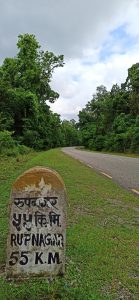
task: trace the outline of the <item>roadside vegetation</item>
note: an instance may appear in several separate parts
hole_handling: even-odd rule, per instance
[[[117,300],[122,299],[139,300],[139,243],[138,234],[139,220],[138,216],[139,212],[139,198],[117,186],[114,182],[96,173],[90,168],[67,156],[59,150],[54,149],[39,153],[33,152],[15,157],[3,156],[0,160],[0,262],[0,300],[32,300],[45,299],[54,300],[58,299],[65,300]],[[11,187],[16,178],[24,171],[36,165],[45,166],[49,167],[59,172],[63,179],[67,188],[68,200],[67,236],[66,257],[66,272],[64,277],[50,278],[30,278],[23,281],[6,281],[4,272],[6,257],[6,242],[8,230],[8,207]]]
[[[136,63],[128,69],[128,75],[125,83],[120,85],[114,84],[109,92],[105,86],[101,85],[97,87],[96,92],[93,96],[91,100],[87,103],[84,109],[79,112],[79,127],[82,134],[82,143],[85,147],[93,150],[104,151],[116,152],[131,153],[139,153],[139,63]]]
[[[17,146],[25,145],[38,151],[64,146],[76,146],[83,145],[87,148],[92,150],[129,153],[139,153],[139,63],[132,65],[128,70],[128,75],[124,83],[120,85],[114,84],[109,92],[105,86],[101,85],[96,88],[96,92],[91,99],[79,113],[79,121],[71,120],[61,120],[60,115],[51,111],[49,104],[55,102],[60,95],[50,87],[53,74],[56,69],[64,66],[64,55],[56,55],[52,52],[48,51],[42,51],[38,42],[35,36],[31,34],[25,34],[19,35],[17,45],[17,55],[13,58],[5,58],[0,68],[0,139],[9,133],[14,140]],[[12,151],[15,153],[21,150],[19,148]]]
[[[23,35],[19,35],[17,45],[18,50],[16,56],[13,58],[5,58],[2,65],[0,67],[0,139],[9,133],[15,141],[16,145],[23,145],[37,150],[48,149],[63,146],[79,145],[81,142],[80,134],[77,128],[77,123],[73,120],[65,120],[61,121],[59,114],[54,113],[50,110],[49,103],[54,103],[60,95],[51,88],[51,80],[53,73],[56,68],[63,67],[64,63],[64,58],[62,54],[57,56],[52,52],[40,50],[40,46],[34,35],[28,34]]]
[[[139,154],[139,62],[129,68],[126,82],[120,86],[114,85],[110,92],[102,85],[96,88],[96,93],[91,100],[79,114],[79,122],[72,120],[61,120],[60,115],[51,111],[49,104],[55,102],[60,95],[51,88],[51,80],[55,69],[64,66],[64,55],[56,55],[52,52],[40,50],[40,46],[34,35],[25,34],[18,37],[17,48],[17,54],[12,58],[5,58],[0,68],[0,300],[54,300],[58,299],[65,300],[98,300],[139,299],[139,248],[138,231],[139,221],[138,217],[139,209],[139,199],[133,195],[119,187],[108,179],[97,174],[92,170],[62,153],[61,151],[53,148],[67,146],[79,146],[83,145],[87,148],[92,150],[129,153],[130,152]],[[6,281],[4,272],[6,257],[6,242],[8,231],[8,207],[11,187],[15,179],[24,171],[36,165],[45,166],[52,168],[60,173],[67,187],[68,197],[67,243],[66,258],[66,273],[64,277],[50,278],[29,278],[22,282],[12,280]]]

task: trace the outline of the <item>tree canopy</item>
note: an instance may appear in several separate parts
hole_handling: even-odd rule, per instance
[[[42,51],[39,44],[34,35],[25,34],[23,35],[19,35],[17,44],[18,52],[14,58],[6,58],[0,68],[0,130],[8,130],[14,132],[14,136],[19,142],[31,147],[38,149],[45,149],[62,145],[66,143],[66,137],[63,138],[65,130],[62,125],[59,115],[50,111],[49,102],[53,103],[60,95],[51,88],[51,80],[54,70],[59,67],[63,67],[64,63],[64,59],[63,55],[56,56],[53,52],[46,51]]]
[[[96,88],[96,94],[92,98],[86,105],[84,109],[79,112],[79,127],[82,133],[83,144],[88,148],[96,150],[103,150],[124,152],[129,151],[135,152],[139,152],[139,62],[128,69],[128,76],[125,82],[119,86],[117,84],[113,85],[110,91],[107,91],[106,87],[102,85]]]
[[[64,66],[64,58],[62,54],[57,56],[52,52],[42,50],[35,36],[31,34],[25,34],[19,35],[17,45],[18,50],[16,56],[12,58],[5,58],[0,68],[0,142],[3,148],[6,139],[9,139],[9,145],[14,144],[11,140],[13,135],[16,144],[22,144],[37,149],[45,149],[62,146],[70,146],[83,144],[85,147],[96,150],[102,150],[126,152],[126,151],[139,152],[139,63],[135,64],[128,69],[128,77],[122,85],[114,84],[109,92],[104,85],[97,86],[95,93],[92,98],[79,113],[79,122],[65,120],[61,121],[60,115],[51,111],[49,104],[54,102],[58,99],[59,94],[51,88],[51,80],[55,69]]]

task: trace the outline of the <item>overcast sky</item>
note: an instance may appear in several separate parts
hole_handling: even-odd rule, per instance
[[[0,0],[0,63],[7,56],[11,57],[16,55],[16,48],[17,38],[19,34],[28,33],[35,34],[40,44],[44,50],[52,51],[56,54],[64,54],[65,58],[65,64],[64,68],[58,68],[53,76],[52,85],[55,91],[59,92],[60,97],[55,103],[51,105],[52,110],[60,114],[63,119],[77,118],[78,113],[92,97],[95,92],[97,86],[103,84],[110,90],[112,84],[124,82],[127,76],[127,69],[134,63],[139,62],[139,0],[57,0]]]

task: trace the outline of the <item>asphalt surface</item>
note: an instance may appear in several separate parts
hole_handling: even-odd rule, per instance
[[[68,148],[63,148],[62,151],[76,159],[77,159],[93,168],[101,173],[106,173],[102,176],[106,176],[112,180],[113,180],[123,187],[134,192],[139,195],[139,158],[133,158],[117,155],[112,155],[93,152],[86,151],[82,150],[78,150],[73,147],[66,147]]]

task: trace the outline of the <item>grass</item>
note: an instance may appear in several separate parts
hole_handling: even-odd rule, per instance
[[[56,149],[38,154],[31,154],[18,158],[5,158],[0,161],[0,243],[0,268],[1,272],[0,281],[0,300],[45,300],[49,299],[54,300],[58,299],[67,300],[98,300],[139,299],[139,217],[139,198],[117,186],[114,182],[96,173],[88,167],[73,159]],[[41,165],[53,168],[58,171],[64,180],[67,189],[68,197],[68,214],[67,237],[66,260],[66,273],[64,277],[58,277],[54,279],[40,278],[33,278],[27,279],[22,282],[16,281],[6,281],[4,275],[4,271],[6,256],[6,245],[8,222],[8,209],[9,197],[12,184],[19,174],[31,167],[37,165]]]

